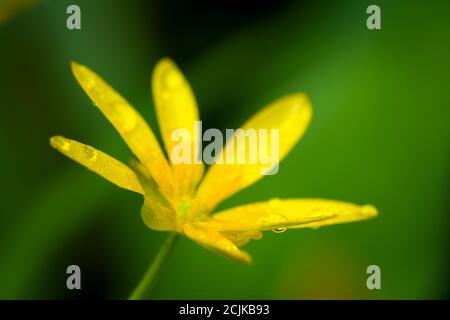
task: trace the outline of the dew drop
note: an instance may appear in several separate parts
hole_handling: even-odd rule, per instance
[[[91,77],[86,77],[85,82],[86,87],[87,89],[91,89],[91,88],[95,87],[96,83],[96,81]]]
[[[94,162],[97,160],[97,155],[98,155],[97,151],[93,149],[94,148],[88,146],[84,146],[84,152],[86,157],[89,161]]]
[[[113,106],[117,119],[120,123],[121,130],[125,131],[123,132],[128,132],[132,131],[135,127],[137,122],[137,117],[135,112],[122,102],[117,102],[113,104]]]
[[[278,227],[277,228],[273,228],[272,231],[275,233],[282,233],[286,231],[287,229],[288,228]]]
[[[276,211],[280,209],[282,204],[282,201],[278,198],[272,198],[274,199],[270,199],[268,204],[270,208],[271,209]]]
[[[270,214],[268,215],[261,217],[263,218],[258,219],[257,223],[260,227],[265,228],[277,229],[281,229],[281,227],[273,227],[288,223],[288,219],[282,215],[278,214]]]
[[[162,96],[166,99],[170,98],[171,96],[171,92],[172,92],[181,86],[183,79],[181,75],[175,70],[169,69],[164,72],[162,76]]]
[[[374,206],[370,205],[363,205],[361,209],[362,214],[363,214],[367,216],[376,216],[377,214],[377,210]]]
[[[50,142],[53,147],[59,150],[64,151],[69,151],[71,146],[71,142],[68,140],[62,137],[58,136],[54,137],[52,137]]]
[[[168,70],[163,74],[164,88],[167,89],[174,89],[181,85],[181,84],[183,80],[180,74],[174,70]]]

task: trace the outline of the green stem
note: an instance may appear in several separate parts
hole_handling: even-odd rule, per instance
[[[171,233],[166,239],[160,250],[143,277],[134,290],[130,296],[128,300],[139,300],[149,296],[150,293],[154,286],[156,280],[161,271],[161,270],[174,246],[175,243],[178,237],[178,233]]]

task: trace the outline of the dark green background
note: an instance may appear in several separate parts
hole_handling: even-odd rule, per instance
[[[205,127],[235,128],[269,101],[296,90],[308,93],[314,106],[314,119],[304,139],[281,164],[277,176],[268,177],[223,203],[221,208],[277,197],[322,197],[376,205],[381,214],[374,220],[310,230],[289,230],[282,234],[266,233],[263,239],[245,246],[254,258],[253,266],[238,265],[208,251],[184,238],[179,241],[151,297],[161,299],[238,299],[357,298],[364,299],[449,298],[449,234],[450,120],[449,75],[450,2],[398,1],[376,1],[382,11],[382,30],[370,31],[366,27],[368,1],[292,1],[241,6],[178,1],[42,1],[0,25],[0,146],[1,190],[0,237],[0,298],[127,298],[166,236],[146,228],[140,217],[141,196],[117,188],[49,148],[48,138],[57,133],[92,145],[126,162],[132,155],[120,137],[87,98],[71,74],[69,63],[71,59],[91,67],[125,96],[157,130],[150,92],[150,75],[157,60],[166,55],[177,61],[194,88]],[[82,291],[69,291],[65,287],[67,265],[78,264],[82,270]],[[66,6],[78,3],[82,13],[82,30],[70,32],[66,27]],[[366,287],[366,268],[373,263],[382,267],[382,290],[369,291]]]

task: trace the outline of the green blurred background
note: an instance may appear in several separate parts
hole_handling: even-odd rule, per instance
[[[186,74],[197,96],[204,127],[235,128],[272,99],[294,91],[305,91],[313,101],[314,119],[304,139],[281,164],[279,174],[268,177],[223,203],[220,208],[276,197],[321,197],[376,205],[381,213],[376,219],[314,230],[289,230],[282,234],[266,233],[263,239],[245,246],[255,260],[251,266],[238,265],[204,249],[184,238],[179,241],[153,292],[152,299],[311,299],[315,298],[360,299],[426,299],[449,298],[449,248],[450,108],[449,81],[450,33],[450,2],[396,1],[287,1],[241,5],[174,0],[164,1],[45,1],[17,11],[0,24],[0,137],[1,149],[0,298],[127,298],[162,243],[165,234],[146,229],[140,218],[141,197],[116,187],[53,150],[47,142],[51,135],[60,134],[92,145],[126,162],[132,155],[113,128],[89,100],[71,74],[69,63],[72,59],[93,68],[129,100],[157,130],[150,90],[150,77],[154,64],[163,56],[171,56]],[[82,291],[66,290],[66,266],[77,263],[82,269]],[[81,6],[82,30],[72,32],[66,28],[66,9],[71,3]],[[373,31],[366,29],[366,7],[372,3],[381,6],[382,30]],[[382,290],[366,289],[366,268],[373,263],[381,267]],[[11,7],[27,1],[0,0],[3,17]]]

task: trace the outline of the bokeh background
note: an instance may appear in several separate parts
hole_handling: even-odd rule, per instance
[[[449,298],[450,85],[449,2],[397,1],[285,1],[240,5],[175,0],[159,1],[60,1],[0,0],[0,151],[1,189],[0,234],[0,299],[21,299],[127,298],[164,240],[165,234],[146,229],[140,218],[141,196],[119,189],[51,149],[47,139],[56,133],[93,145],[125,162],[132,155],[113,128],[92,104],[73,78],[68,62],[74,60],[91,67],[123,94],[157,130],[150,90],[151,70],[160,57],[170,56],[179,64],[194,88],[205,127],[235,128],[268,102],[293,91],[305,91],[313,101],[314,120],[302,141],[281,164],[279,174],[266,178],[223,203],[220,208],[276,197],[322,197],[376,205],[381,214],[373,220],[312,230],[289,230],[282,234],[266,233],[263,239],[245,246],[255,260],[251,266],[238,265],[210,252],[184,238],[179,241],[150,298],[157,299],[431,299]],[[373,31],[366,29],[366,6],[375,3],[381,7],[383,30]],[[82,291],[70,291],[65,288],[67,265],[78,264],[82,271]],[[72,32],[66,28],[66,9],[71,3],[81,6],[82,30]],[[366,289],[366,267],[372,264],[381,266],[382,290]]]

